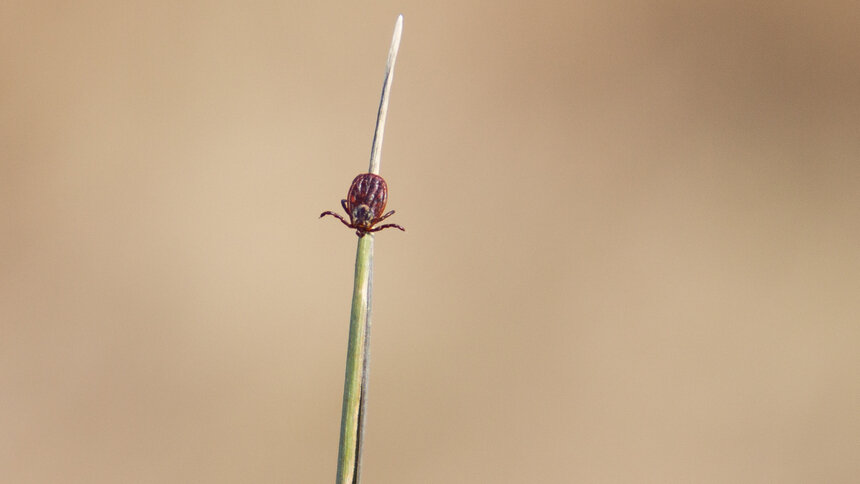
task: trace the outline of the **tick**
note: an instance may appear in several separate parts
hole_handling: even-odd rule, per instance
[[[362,173],[355,177],[349,189],[347,199],[340,201],[349,218],[349,223],[340,215],[331,211],[325,211],[320,216],[330,215],[335,217],[348,227],[356,230],[356,236],[361,237],[368,233],[376,232],[388,228],[396,228],[404,232],[405,230],[402,226],[395,224],[376,225],[396,212],[394,210],[384,213],[387,201],[387,184],[381,176],[371,173]]]

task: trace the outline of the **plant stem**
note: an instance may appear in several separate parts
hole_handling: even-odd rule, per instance
[[[356,256],[355,272],[346,367],[340,436],[337,483],[342,484],[359,483],[360,457],[367,378],[367,365],[369,361],[369,341],[372,276],[373,236],[369,234],[359,238]]]
[[[389,101],[390,89],[393,79],[395,65],[402,34],[403,16],[399,15],[396,22],[391,45],[386,65],[386,69],[381,96],[376,126],[372,143],[372,147],[369,168],[369,173],[379,174],[380,169],[382,142]]]
[[[356,256],[355,271],[344,389],[338,461],[337,484],[359,484],[360,477],[369,368],[371,316],[373,256],[374,239],[372,234],[368,233],[359,238]],[[403,16],[399,15],[396,23],[388,58],[375,131],[373,139],[369,169],[370,173],[379,174],[382,142],[394,67],[402,33]]]

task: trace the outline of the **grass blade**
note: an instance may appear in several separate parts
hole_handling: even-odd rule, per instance
[[[356,255],[355,272],[344,388],[337,475],[337,484],[358,484],[360,480],[361,461],[365,418],[369,369],[372,289],[372,272],[374,239],[372,234],[368,233],[359,237]],[[401,14],[397,19],[388,58],[375,131],[372,144],[369,173],[379,174],[381,150],[391,84],[393,79],[394,67],[402,33],[403,18]]]

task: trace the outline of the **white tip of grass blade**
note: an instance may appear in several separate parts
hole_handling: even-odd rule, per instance
[[[379,174],[381,158],[381,150],[386,119],[387,117],[390,89],[393,78],[395,64],[402,34],[403,22],[403,17],[401,13],[397,18],[387,61],[385,75],[372,146],[369,169],[369,173]]]

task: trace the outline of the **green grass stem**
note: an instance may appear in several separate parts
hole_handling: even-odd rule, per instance
[[[363,429],[362,422],[366,400],[367,378],[368,374],[370,329],[370,309],[372,297],[372,263],[374,240],[371,233],[359,238],[356,255],[355,272],[344,388],[338,464],[337,484],[359,483],[360,454]]]
[[[369,368],[372,288],[373,257],[374,237],[369,233],[359,238],[356,255],[355,270],[344,388],[336,484],[359,484],[363,441]],[[402,33],[403,16],[399,15],[396,23],[388,58],[375,131],[373,139],[369,169],[370,173],[379,174],[381,150],[391,84],[393,79],[394,67]]]

